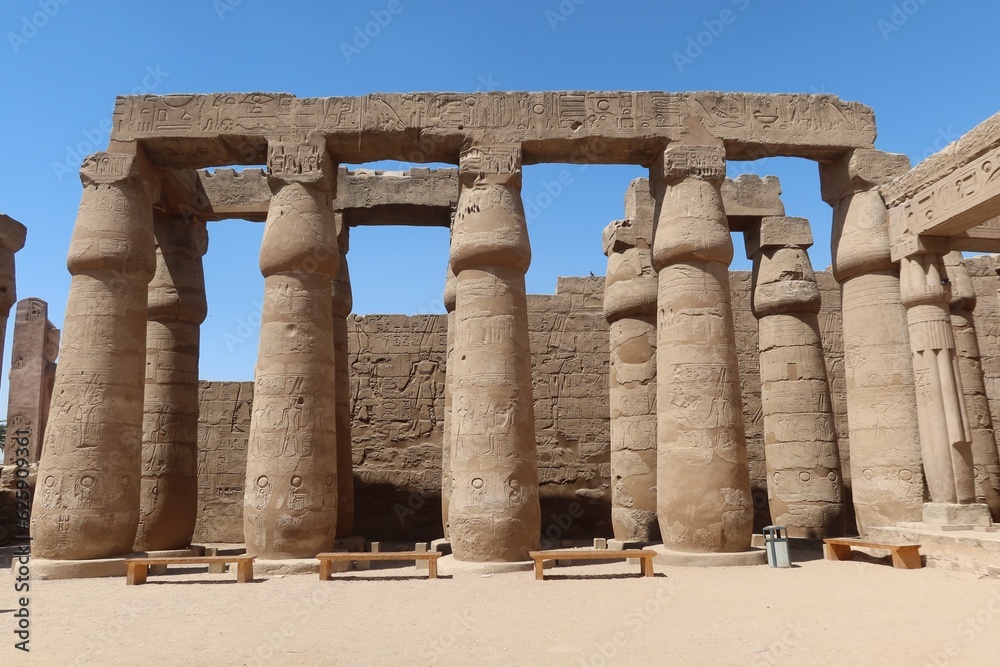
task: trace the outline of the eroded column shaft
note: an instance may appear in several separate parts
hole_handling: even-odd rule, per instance
[[[604,313],[610,325],[610,359],[609,382],[612,502],[612,522],[615,539],[627,541],[655,541],[660,537],[657,516],[656,391],[656,318],[657,278],[651,261],[652,220],[629,219],[611,223],[604,231],[604,252],[609,257],[604,296]]]
[[[954,336],[966,406],[968,413],[972,439],[971,445],[974,467],[977,501],[990,503],[1000,492],[1000,460],[986,388],[973,313],[976,307],[977,297],[969,272],[963,261],[961,252],[953,251],[944,256],[946,274],[950,282],[952,295],[950,305],[951,323]],[[984,483],[994,490],[993,498],[987,498]],[[1000,521],[1000,516],[995,516],[993,521]]]
[[[24,225],[5,215],[0,214],[0,359],[3,359],[9,313],[12,306],[16,303],[15,254],[24,247],[26,236],[26,229]]]
[[[453,486],[451,468],[451,461],[454,442],[452,434],[452,389],[455,328],[455,320],[456,278],[449,263],[446,279],[443,301],[447,313],[446,358],[444,397],[442,461],[442,517],[443,533],[445,538],[449,538],[449,510]]]
[[[460,165],[461,192],[455,217],[451,250],[451,267],[456,276],[455,331],[452,370],[452,494],[449,511],[449,532],[454,554],[458,560],[488,562],[527,560],[529,550],[539,548],[540,518],[527,311],[524,275],[530,262],[530,250],[520,190],[521,180],[520,146],[472,148],[462,154]]]
[[[260,255],[260,267],[266,281],[248,452],[244,515],[244,530],[248,553],[265,558],[306,558],[333,548],[338,511],[335,349],[331,284],[338,272],[340,255],[332,209],[333,171],[320,140],[303,146],[271,144],[268,164],[272,194]]]
[[[42,454],[32,516],[33,554],[40,558],[83,559],[113,557],[131,553],[139,521],[147,290],[155,265],[152,216],[152,195],[142,180],[135,155],[100,153],[86,159],[81,171],[84,190],[67,261],[72,278],[66,312],[61,351]]]
[[[337,463],[337,489],[338,503],[336,536],[341,539],[353,536],[354,514],[353,446],[351,419],[349,343],[347,319],[353,307],[353,297],[347,258],[349,228],[341,217],[339,238],[340,260],[339,272],[333,281],[333,329],[334,337]]]
[[[839,451],[818,319],[822,299],[806,249],[812,243],[808,221],[798,218],[765,218],[757,231],[748,233],[748,247],[755,244],[753,275],[752,307],[759,324],[761,398],[770,513],[774,524],[785,526],[790,537],[819,538],[844,535],[845,519]]]
[[[698,552],[738,552],[750,548],[753,516],[728,270],[734,252],[719,190],[725,173],[724,150],[720,147],[669,147],[651,171],[651,186],[658,205],[653,250],[653,267],[658,271],[657,354],[657,480],[658,516],[663,543],[669,549]]]
[[[197,448],[199,406],[198,401],[198,377],[200,326],[207,314],[202,258],[207,250],[207,231],[203,221],[156,213],[153,218],[156,244],[156,270],[148,288],[146,351],[140,521],[135,545],[137,550],[164,550],[185,548],[191,544],[197,516],[198,495]]]
[[[931,500],[936,503],[965,504],[976,502],[976,494],[972,455],[972,436],[965,403],[949,308],[951,289],[944,280],[946,276],[941,255],[922,254],[902,258],[901,265],[902,302],[906,309],[913,363],[919,429],[924,469]]]
[[[899,271],[891,258],[886,206],[876,186],[909,169],[907,158],[871,150],[857,150],[831,165],[821,165],[824,200],[833,207],[832,255],[834,275],[842,287],[842,311],[852,488],[859,532],[864,535],[869,528],[922,519],[924,482],[905,309],[901,303]]]

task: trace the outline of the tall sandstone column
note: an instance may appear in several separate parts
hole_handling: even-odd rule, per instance
[[[1000,460],[985,383],[980,352],[973,315],[977,301],[977,295],[968,270],[962,258],[961,252],[953,251],[944,256],[945,269],[951,286],[950,312],[952,329],[954,334],[965,401],[968,412],[972,438],[972,454],[974,466],[977,502],[988,502],[1000,496]],[[985,485],[992,489],[992,498],[988,498]],[[1000,515],[993,515],[993,520],[1000,523]]]
[[[455,558],[462,561],[503,562],[528,560],[528,551],[539,547],[540,515],[532,393],[532,382],[524,275],[530,263],[530,249],[521,195],[521,151],[518,145],[472,147],[460,155],[460,191],[451,244],[451,265],[456,278],[456,295],[452,385],[452,470],[453,488],[449,511],[449,532]]]
[[[900,266],[902,303],[906,308],[913,363],[917,411],[924,471],[933,505],[973,504],[976,500],[975,476],[972,458],[972,435],[966,408],[950,314],[951,289],[947,281],[942,255],[929,252],[902,257]],[[924,518],[929,518],[925,507]]]
[[[337,517],[337,473],[335,345],[331,291],[333,277],[338,276],[340,255],[332,206],[337,172],[326,152],[322,136],[301,144],[273,142],[269,145],[268,168],[272,196],[260,253],[260,266],[266,282],[248,449],[244,505],[244,530],[248,553],[263,558],[309,558],[333,548]]]
[[[333,331],[334,335],[337,465],[337,492],[338,500],[336,537],[347,538],[353,536],[354,510],[353,451],[348,326],[347,319],[353,307],[353,297],[347,258],[349,247],[349,229],[342,213],[336,213],[340,262],[339,272],[332,282]]]
[[[88,559],[121,556],[132,551],[139,521],[144,371],[146,353],[147,287],[155,268],[152,203],[156,198],[155,185],[141,175],[138,155],[101,153],[86,158],[81,171],[84,190],[66,264],[73,276],[66,311],[61,352],[42,453],[31,523],[34,556],[51,559]]]
[[[45,403],[49,396],[47,389],[47,378],[48,362],[46,356],[47,340],[49,336],[48,308],[46,302],[40,299],[30,298],[19,302],[15,311],[7,417],[7,426],[10,437],[27,438],[28,462],[37,462],[44,434],[45,416]],[[16,465],[15,447],[8,447],[6,453],[6,465]]]
[[[664,547],[677,551],[722,553],[746,551],[750,547],[753,517],[728,269],[734,253],[720,190],[725,174],[725,150],[720,146],[669,146],[653,166],[650,181],[657,209],[652,260],[658,275],[657,350],[657,474],[658,516]]]
[[[837,438],[818,318],[821,296],[807,252],[813,241],[808,222],[805,218],[762,217],[760,225],[745,232],[747,254],[753,261],[752,311],[758,319],[762,411],[769,504],[773,523],[786,526],[790,537],[815,538],[842,536],[845,529],[843,490]]]
[[[450,534],[449,527],[449,510],[453,487],[451,468],[451,461],[454,443],[452,435],[452,390],[455,326],[456,277],[452,270],[449,262],[444,290],[443,301],[447,314],[446,355],[443,426],[442,469],[442,521],[444,538],[448,538]]]
[[[208,238],[205,223],[199,219],[157,212],[153,214],[156,249],[156,271],[148,287],[146,354],[140,520],[135,546],[139,550],[168,550],[185,548],[191,544],[197,516],[198,502],[198,378],[200,326],[208,313],[202,259],[207,250]]]
[[[834,276],[842,286],[842,315],[853,497],[860,534],[865,534],[868,528],[921,520],[924,488],[912,368],[905,310],[901,302],[899,270],[891,258],[887,211],[877,187],[909,170],[908,157],[859,148],[830,163],[820,165],[823,198],[833,209],[832,252]]]
[[[630,184],[626,200],[626,220],[612,222],[603,232],[603,245],[608,264],[604,295],[604,314],[610,325],[610,364],[609,377],[612,502],[612,522],[615,539],[627,541],[658,541],[657,501],[656,404],[656,336],[657,277],[651,261],[652,222],[651,207],[637,207],[636,197],[649,198],[647,181],[639,179]]]
[[[0,214],[0,358],[2,360],[6,338],[7,323],[11,307],[16,303],[15,254],[24,247],[27,231],[24,225],[4,214]]]

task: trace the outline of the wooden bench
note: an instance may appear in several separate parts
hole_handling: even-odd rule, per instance
[[[127,571],[126,585],[138,585],[146,583],[148,575],[148,570],[151,565],[223,565],[233,563],[237,563],[237,582],[244,583],[253,581],[253,556],[236,555],[234,556],[187,556],[152,558],[134,558],[126,559]]]
[[[412,552],[338,552],[320,553],[316,557],[320,562],[319,576],[322,581],[329,580],[332,574],[334,562],[367,561],[428,561],[428,578],[438,578],[437,569],[437,559],[441,557],[442,553],[437,551],[425,552]]]
[[[824,543],[825,559],[840,561],[851,560],[851,554],[852,548],[867,548],[889,550],[891,554],[893,567],[901,569],[919,569],[923,567],[919,552],[920,544],[897,544],[850,538],[825,538]]]
[[[610,560],[640,558],[641,574],[646,577],[654,577],[653,558],[657,552],[646,549],[635,549],[613,550],[608,549],[578,550],[571,549],[563,550],[530,551],[529,555],[534,561],[535,580],[544,580],[544,560]]]

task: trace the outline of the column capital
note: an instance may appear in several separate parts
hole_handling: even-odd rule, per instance
[[[509,185],[520,185],[522,170],[522,152],[520,144],[497,144],[495,145],[473,145],[462,151],[459,158],[459,176],[460,184],[467,187],[479,182]]]
[[[977,294],[974,287],[971,276],[960,251],[951,251],[944,255],[943,259],[947,277],[950,283],[952,293],[950,305],[952,311],[963,310],[971,312],[975,309],[977,301]]]
[[[945,315],[949,315],[948,306],[951,300],[951,285],[944,268],[943,253],[924,252],[903,257],[900,265],[901,295],[903,305],[909,309],[919,306],[932,304],[943,307],[942,322]],[[921,349],[913,338],[914,329],[911,322],[911,342],[915,345],[914,349]],[[946,347],[954,347],[953,343]]]
[[[768,248],[797,248],[805,250],[813,245],[813,238],[811,232],[809,220],[805,218],[785,216],[763,216],[759,225],[750,225],[744,232],[744,236],[747,258],[752,259],[759,253]]]
[[[657,158],[650,170],[650,176],[653,183],[657,181],[669,182],[691,177],[721,184],[725,180],[726,168],[726,155],[724,146],[680,145],[668,145]]]
[[[27,228],[23,224],[12,218],[4,214],[0,213],[0,248],[16,253],[23,248],[26,240]]]
[[[282,137],[268,141],[267,168],[268,179],[281,185],[292,183],[313,184],[335,192],[337,179],[337,168],[326,148],[325,138],[320,134],[315,134],[302,138]]]
[[[853,149],[831,163],[819,163],[822,199],[832,207],[849,194],[872,189],[892,181],[910,170],[910,161],[907,155],[890,153],[872,149]]]

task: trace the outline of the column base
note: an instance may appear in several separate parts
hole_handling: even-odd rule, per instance
[[[923,507],[923,523],[929,526],[936,526],[947,527],[952,530],[971,530],[977,527],[990,528],[993,524],[990,511],[988,505],[982,503],[964,504],[942,503],[925,503]]]
[[[753,548],[747,551],[727,553],[705,552],[683,552],[668,550],[662,545],[655,545],[647,548],[654,550],[657,554],[654,558],[655,563],[663,565],[679,567],[724,567],[765,565],[767,561],[766,550]]]
[[[115,558],[78,560],[45,559],[32,557],[30,561],[31,577],[42,580],[55,580],[114,577],[125,577],[127,572],[126,559],[142,557],[162,557],[166,558],[203,555],[204,551],[193,547],[188,549],[161,551],[138,552]]]

